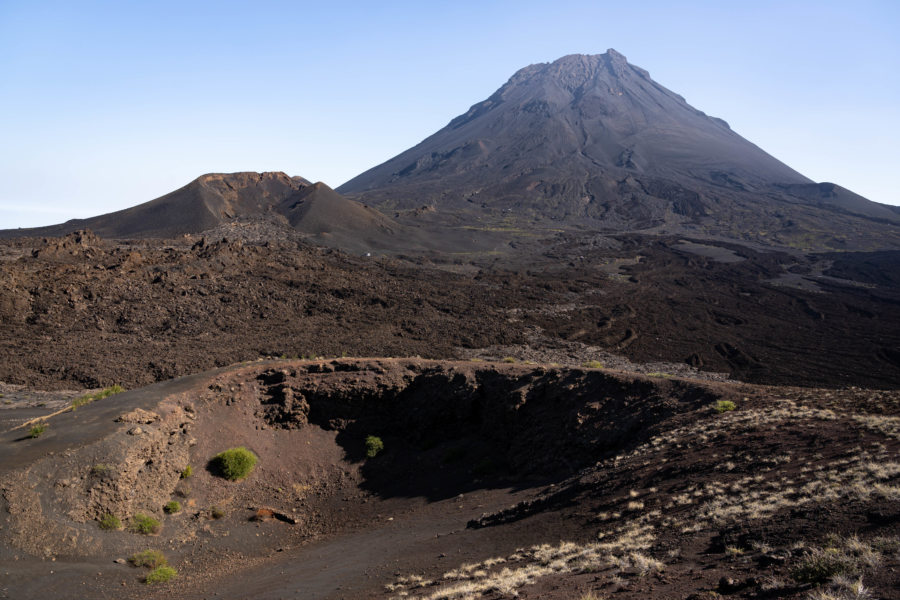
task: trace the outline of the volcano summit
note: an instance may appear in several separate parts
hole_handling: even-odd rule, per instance
[[[608,231],[645,230],[712,235],[771,244],[795,244],[801,235],[812,235],[816,245],[837,248],[866,246],[878,238],[898,247],[899,208],[873,203],[834,184],[816,184],[732,131],[726,122],[695,109],[681,97],[652,80],[648,72],[627,62],[624,56],[612,49],[601,55],[572,55],[521,69],[491,97],[479,103],[416,146],[340,186],[337,190],[383,209],[406,210],[429,204],[439,212],[508,217],[512,212],[520,221]]]

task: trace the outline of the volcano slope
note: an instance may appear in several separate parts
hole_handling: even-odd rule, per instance
[[[44,434],[30,439],[20,427],[0,437],[0,593],[9,598],[250,598],[530,598],[616,597],[625,598],[784,598],[849,597],[847,590],[861,584],[877,598],[895,599],[900,547],[900,393],[781,388],[643,376],[595,369],[402,359],[339,359],[253,362],[191,376],[104,398],[48,419]],[[260,460],[247,478],[230,482],[218,476],[210,459],[232,445],[250,448]],[[179,575],[169,583],[141,584],[149,570],[115,562],[147,549],[160,550]],[[138,513],[158,519],[161,529],[153,535],[97,527],[107,513],[129,524]],[[367,455],[366,437],[380,437],[384,449]],[[183,509],[169,515],[162,508],[174,498]]]

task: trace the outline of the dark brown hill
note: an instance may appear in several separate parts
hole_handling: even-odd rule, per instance
[[[188,234],[203,234],[211,239],[226,237],[232,240],[249,232],[242,225],[255,224],[255,239],[302,238],[314,244],[357,253],[418,253],[434,251],[456,252],[463,244],[470,251],[493,251],[506,245],[506,236],[495,231],[474,231],[467,227],[448,227],[443,223],[412,227],[399,224],[376,209],[341,195],[322,182],[313,184],[301,177],[291,177],[281,172],[240,172],[228,174],[206,174],[179,189],[154,200],[123,210],[85,219],[76,219],[60,224],[37,228],[0,230],[0,239],[47,237],[62,237],[78,231],[88,230],[106,239],[173,238]]]
[[[186,234],[196,234],[239,221],[265,219],[277,225],[288,226],[316,242],[353,251],[365,251],[405,243],[406,236],[396,236],[404,229],[377,211],[356,201],[345,198],[321,182],[313,184],[301,177],[291,177],[281,172],[241,173],[203,175],[185,186],[154,200],[123,210],[86,219],[77,219],[46,227],[0,231],[1,238],[32,236],[63,236],[78,230],[89,229],[104,238],[171,238]]]
[[[154,200],[126,209],[86,219],[74,219],[61,224],[35,228],[0,231],[0,237],[41,236],[63,236],[80,229],[89,229],[102,237],[113,238],[158,237],[167,238],[211,229],[237,216],[255,216],[272,214],[277,206],[312,183],[301,177],[291,177],[279,172],[260,173],[243,172],[227,174],[209,174],[201,176],[181,188]]]
[[[492,95],[416,146],[340,186],[338,190],[384,209],[413,209],[428,203],[440,213],[489,215],[518,222],[559,223],[565,226],[609,231],[652,230],[709,235],[787,245],[823,248],[900,247],[900,210],[872,202],[832,184],[816,184],[732,131],[725,121],[708,116],[651,79],[647,71],[628,63],[620,53],[610,49],[605,55],[569,55],[552,63],[532,65],[521,70]]]

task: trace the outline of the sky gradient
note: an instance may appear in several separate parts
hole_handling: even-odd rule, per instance
[[[205,172],[280,171],[336,186],[414,145],[495,91],[520,67],[574,53],[597,54],[613,47],[701,111],[727,120],[733,130],[813,180],[835,182],[878,202],[900,205],[893,174],[900,159],[900,3],[892,0],[853,2],[642,2],[630,8],[617,3],[558,0],[551,2],[345,2],[29,2],[0,0],[0,228],[46,225],[134,206],[178,188]]]

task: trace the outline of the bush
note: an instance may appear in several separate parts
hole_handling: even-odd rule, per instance
[[[99,527],[104,530],[118,530],[122,528],[122,524],[119,518],[112,514],[106,514],[99,522]]]
[[[860,566],[854,557],[836,548],[827,548],[823,549],[814,549],[804,556],[800,563],[794,567],[791,573],[792,577],[799,583],[823,583],[838,575],[853,576],[859,574]]]
[[[147,515],[141,513],[137,513],[132,518],[129,525],[130,530],[134,532],[146,535],[155,534],[159,532],[161,526],[159,521]]]
[[[225,515],[225,511],[221,508],[217,506],[212,506],[210,509],[210,514],[212,518],[217,520],[223,518]]]
[[[164,583],[169,581],[177,576],[177,571],[173,568],[165,565],[154,568],[146,577],[144,582],[147,584],[151,584]]]
[[[187,465],[181,472],[180,477],[181,479],[185,479],[190,478],[193,474],[193,468],[191,465]]]
[[[380,437],[370,435],[365,438],[366,456],[369,458],[373,458],[379,454],[384,448],[384,444]]]
[[[34,439],[40,437],[46,430],[48,426],[45,422],[39,422],[31,427],[29,430],[29,437]]]
[[[600,369],[604,368],[604,364],[596,360],[591,360],[582,363],[582,367],[595,369]]]
[[[722,413],[732,411],[736,409],[736,406],[734,402],[726,400],[720,400],[716,402],[715,409],[718,413]]]
[[[515,357],[507,356],[502,359],[502,362],[512,364],[512,363],[516,363],[517,361]]]
[[[164,507],[164,511],[169,514],[179,513],[182,509],[182,506],[180,502],[174,500],[167,503]]]
[[[236,447],[224,451],[213,458],[213,465],[218,474],[227,479],[234,481],[242,479],[248,476],[252,471],[258,459],[254,453],[243,447]]]
[[[147,567],[153,569],[167,565],[167,560],[161,551],[148,549],[133,555],[128,559],[130,563],[137,567]]]

